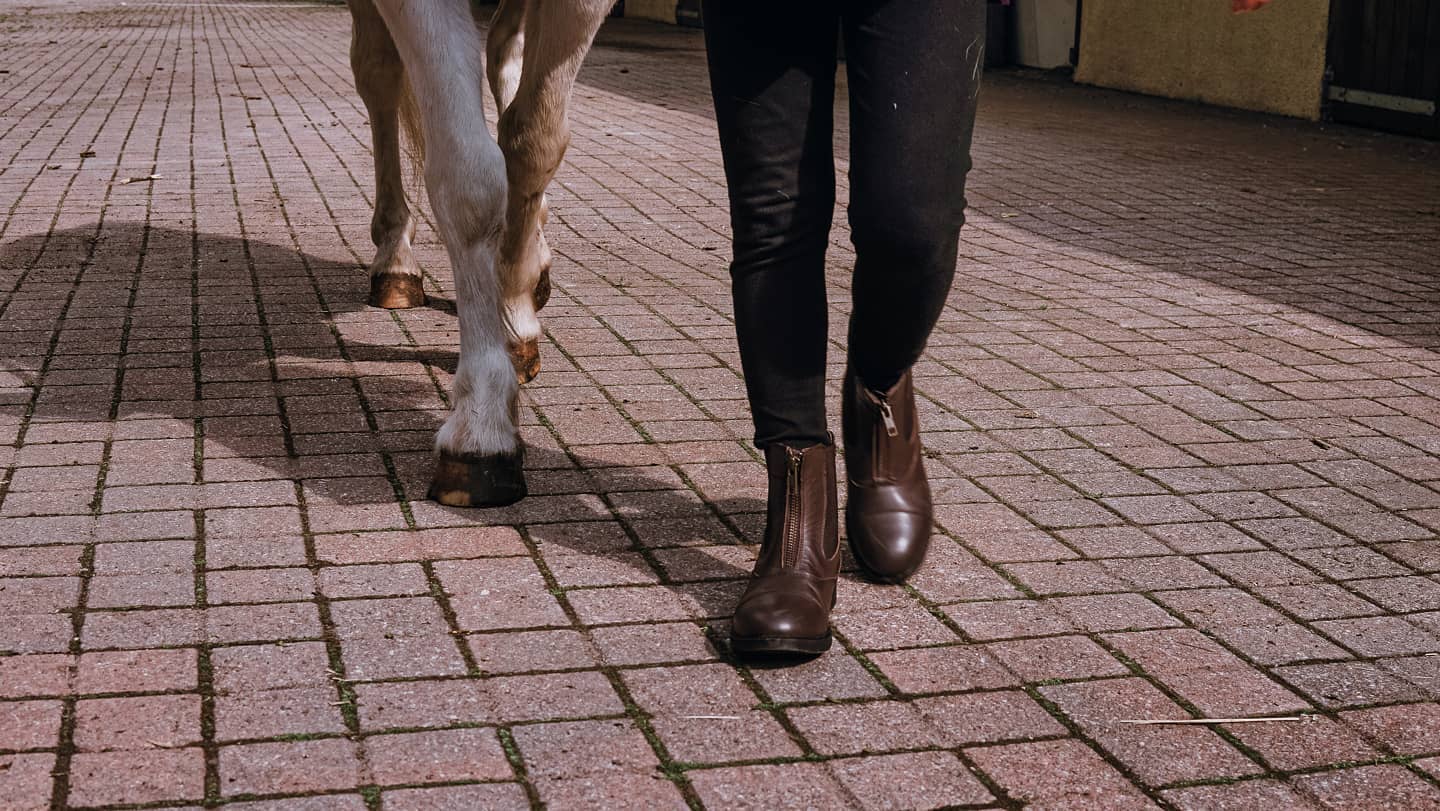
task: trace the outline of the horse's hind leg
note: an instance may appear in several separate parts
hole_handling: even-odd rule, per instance
[[[506,352],[495,258],[503,222],[506,183],[503,156],[486,128],[484,116],[484,75],[480,35],[472,17],[470,0],[377,0],[401,55],[416,99],[427,150],[425,182],[455,277],[460,333],[460,352],[453,387],[452,410],[436,436],[438,463],[430,491],[431,498],[451,506],[500,506],[524,496],[523,452],[516,425],[518,383]]]
[[[529,4],[524,17],[523,67],[513,100],[500,116],[498,141],[505,155],[509,188],[504,232],[499,260],[507,341],[519,378],[526,381],[539,372],[538,340],[541,330],[536,312],[548,296],[549,251],[541,232],[546,213],[544,192],[561,163],[569,141],[567,105],[577,72],[613,0],[554,0]]]
[[[535,0],[502,0],[492,18],[487,37],[487,76],[497,107],[497,114],[503,114],[517,95],[522,73],[525,35],[524,31],[525,19]],[[535,247],[531,257],[539,270],[533,268],[519,273],[522,278],[537,277],[532,296],[534,309],[538,311],[548,302],[551,290],[550,278],[551,254],[544,236],[543,226],[548,217],[548,202],[542,193],[540,205],[539,227],[534,232]],[[531,378],[535,369],[527,370],[525,360],[517,357],[517,374],[523,381]],[[502,265],[502,277],[513,275]],[[538,362],[538,352],[532,355]]]
[[[487,76],[497,107],[497,114],[503,114],[515,98],[521,80],[524,48],[524,18],[536,0],[502,0],[491,21],[487,37]],[[538,280],[533,297],[535,310],[543,308],[551,293],[550,280],[551,254],[544,236],[543,226],[548,218],[548,203],[542,193],[541,204],[540,227],[535,230],[536,252],[539,267]]]
[[[530,0],[501,0],[492,18],[486,39],[486,63],[487,77],[497,108],[497,113],[503,113],[513,100],[518,88],[521,74],[524,43],[523,24]]]
[[[421,272],[410,249],[416,225],[405,197],[402,178],[398,112],[406,80],[400,57],[387,26],[371,0],[347,0],[354,21],[350,56],[357,89],[368,111],[372,135],[376,185],[376,201],[371,227],[371,237],[377,250],[370,268],[370,305],[395,309],[419,306],[425,302]]]

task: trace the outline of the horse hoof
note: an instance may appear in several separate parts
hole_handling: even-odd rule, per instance
[[[446,506],[459,507],[501,507],[514,504],[526,496],[527,489],[523,471],[523,449],[513,454],[505,455],[450,454],[442,451],[438,457],[436,469],[428,493],[429,498]]]
[[[521,343],[508,345],[507,349],[519,383],[523,385],[530,382],[539,375],[541,364],[537,339],[532,339]]]
[[[422,278],[417,275],[394,273],[383,273],[376,275],[372,275],[369,302],[371,306],[387,309],[405,309],[423,306],[426,300]]]
[[[552,289],[550,269],[547,266],[541,273],[533,292],[533,298],[534,308],[537,312],[544,308],[550,299],[552,293]]]

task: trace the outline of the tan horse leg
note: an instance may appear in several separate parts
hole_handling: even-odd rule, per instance
[[[491,21],[487,39],[487,76],[497,107],[497,113],[502,114],[511,104],[519,88],[523,65],[525,17],[534,0],[502,0]],[[544,236],[543,225],[548,219],[548,204],[542,193],[540,224],[535,233],[539,272],[532,294],[534,308],[537,312],[547,304],[551,291],[550,276],[551,254]],[[530,341],[512,347],[512,357],[520,382],[529,382],[539,371],[538,341]],[[502,264],[502,279],[510,272]]]
[[[398,112],[405,79],[400,57],[384,21],[370,0],[347,0],[354,22],[350,57],[357,88],[369,114],[375,163],[376,201],[371,227],[371,238],[377,249],[370,271],[371,285],[369,303],[373,306],[394,309],[421,306],[425,301],[421,271],[411,252],[415,223],[405,197],[401,171]]]
[[[541,231],[547,215],[544,191],[559,167],[569,142],[567,104],[580,66],[613,0],[530,0],[523,17],[523,55],[519,83],[500,117],[498,140],[505,157],[509,186],[505,227],[499,258],[504,320],[510,354],[520,380],[532,379],[539,370],[538,338],[541,330],[536,312],[548,298],[550,253]],[[509,92],[501,87],[500,97]]]

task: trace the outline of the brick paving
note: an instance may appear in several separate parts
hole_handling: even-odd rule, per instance
[[[725,624],[762,525],[763,469],[752,448],[729,315],[723,192],[696,33],[627,22],[606,29],[576,92],[574,147],[552,193],[557,292],[545,315],[544,365],[522,408],[534,496],[513,509],[450,510],[422,500],[457,343],[451,276],[431,228],[418,249],[436,295],[430,308],[394,313],[364,307],[371,187],[365,118],[348,76],[346,11],[330,5],[55,2],[0,8],[0,674],[0,806],[10,809],[110,806],[377,809],[632,805],[709,807],[1440,808],[1440,546],[1440,147],[999,75],[985,89],[964,254],[950,306],[917,373],[940,533],[927,568],[904,589],[842,580],[834,651],[795,669],[741,666],[724,650]],[[841,338],[849,251],[842,217],[833,236],[834,334]],[[1306,721],[1136,727],[1125,720],[1281,715]]]

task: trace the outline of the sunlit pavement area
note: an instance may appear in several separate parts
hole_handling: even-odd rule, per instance
[[[603,31],[573,100],[574,145],[551,193],[556,294],[544,313],[543,372],[524,395],[532,497],[505,511],[448,510],[423,498],[458,347],[451,273],[428,216],[419,239],[432,305],[398,313],[365,307],[372,185],[368,125],[348,70],[349,15],[335,4],[49,2],[0,9],[0,807],[18,809],[120,806],[318,809],[570,807],[1438,808],[1440,793],[1440,145],[995,74],[983,94],[962,259],[948,309],[916,374],[939,526],[928,565],[906,588],[842,578],[831,653],[788,669],[739,664],[725,651],[726,623],[761,535],[765,477],[750,437],[727,291],[728,217],[698,33],[620,20]],[[838,392],[851,255],[843,215],[832,236],[832,384]]]

